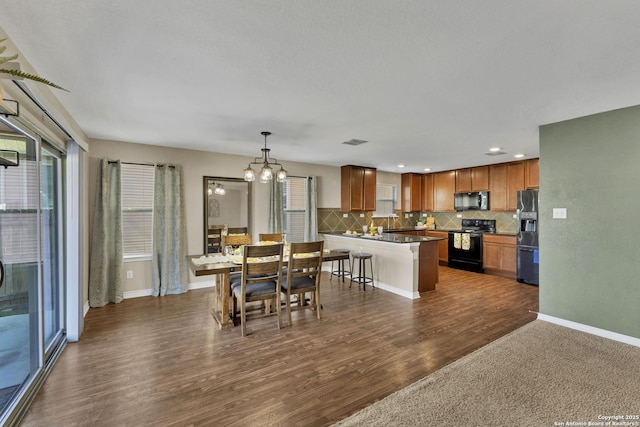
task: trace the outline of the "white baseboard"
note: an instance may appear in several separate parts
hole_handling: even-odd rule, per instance
[[[137,290],[133,291],[129,291],[123,292],[123,299],[127,299],[148,296],[152,296],[152,288]],[[212,280],[210,281],[190,283],[188,285],[188,290],[200,289],[214,287],[216,281]]]
[[[384,283],[376,281],[375,283],[375,287],[406,298],[411,299],[416,299],[420,298],[419,292],[414,292],[402,290],[396,287],[388,285]]]
[[[215,280],[210,281],[190,283],[189,282],[188,289],[191,290],[207,288],[210,288],[215,286]]]
[[[89,301],[87,300],[83,306],[83,318],[85,317],[88,312],[90,308]]]
[[[375,287],[406,298],[411,299],[416,299],[420,298],[419,292],[415,292],[405,291],[393,286],[377,281],[375,283]],[[330,273],[331,269],[328,267],[323,266],[322,270]],[[348,280],[346,277],[344,281]]]
[[[537,317],[540,320],[566,327],[584,332],[616,341],[635,346],[640,348],[640,339],[610,331],[571,321],[539,313]]]
[[[123,292],[123,299],[138,298],[136,297],[152,296],[152,291],[150,287],[149,289],[145,289],[132,291],[127,291]]]

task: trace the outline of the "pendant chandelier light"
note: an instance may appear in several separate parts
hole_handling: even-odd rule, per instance
[[[264,148],[261,149],[262,153],[262,157],[256,157],[253,162],[250,162],[248,166],[244,171],[244,181],[255,181],[257,175],[250,165],[262,165],[260,172],[259,179],[260,183],[267,183],[273,179],[274,171],[272,166],[278,166],[281,168],[275,172],[276,178],[278,182],[283,182],[287,176],[287,172],[279,162],[269,156],[270,150],[267,146],[267,138],[272,132],[264,131],[260,133],[265,136]]]
[[[216,194],[217,195],[225,195],[226,192],[223,185],[222,184],[213,182],[214,183],[209,183],[208,190],[208,195]]]

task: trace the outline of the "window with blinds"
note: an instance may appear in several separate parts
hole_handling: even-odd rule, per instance
[[[123,252],[123,259],[149,258],[152,254],[152,238],[154,191],[154,176],[155,170],[154,166],[130,164],[121,164],[121,181]]]
[[[305,202],[307,195],[306,178],[294,177],[288,177],[283,183],[284,224],[284,233],[286,233],[286,238],[287,242],[304,242],[304,236]]]
[[[390,184],[377,184],[376,189],[376,210],[373,214],[374,217],[387,217],[396,214],[397,194],[397,186]]]

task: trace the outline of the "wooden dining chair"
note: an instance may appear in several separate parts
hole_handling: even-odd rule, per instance
[[[207,232],[207,249],[208,253],[217,253],[222,252],[222,242],[223,232],[225,228],[224,225],[216,225],[210,227]]]
[[[259,241],[267,241],[284,242],[285,238],[285,234],[283,233],[260,233],[259,236]]]
[[[240,246],[245,245],[253,245],[253,240],[251,235],[237,235],[229,236],[231,235],[224,236],[223,234],[222,239],[222,248],[229,246],[233,247],[234,249]]]
[[[227,230],[227,234],[231,235],[238,234],[248,234],[248,227],[229,227]]]
[[[289,326],[292,324],[292,310],[299,310],[309,308],[315,309],[317,314],[317,318],[321,320],[320,285],[324,241],[316,241],[312,242],[291,243],[289,251],[288,265],[285,278],[282,284],[282,291],[285,295],[285,301]],[[297,295],[297,306],[292,308],[291,301],[291,295]],[[305,294],[308,292],[312,293],[311,303],[307,305]]]
[[[242,336],[246,336],[247,304],[254,301],[263,301],[268,299],[275,302],[275,313],[265,311],[253,312],[251,317],[262,317],[275,314],[277,318],[277,323],[279,330],[281,326],[281,311],[280,296],[282,281],[283,251],[283,243],[271,245],[246,245],[243,249],[243,256],[241,280],[240,285],[233,288],[234,308],[239,304],[240,310]]]

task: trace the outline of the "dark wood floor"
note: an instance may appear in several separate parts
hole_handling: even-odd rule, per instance
[[[147,297],[126,300],[120,304],[90,310],[85,319],[85,330],[79,342],[67,346],[22,423],[26,426],[137,426],[141,425],[166,426],[329,425],[398,390],[511,331],[535,319],[538,308],[538,288],[502,278],[441,267],[438,289],[412,301],[381,290],[350,288],[325,274],[323,280],[323,319],[319,322],[311,310],[294,312],[294,325],[278,331],[275,318],[256,319],[248,324],[248,337],[240,337],[240,328],[219,331],[209,313],[213,289],[192,290],[186,294],[159,298]]]

